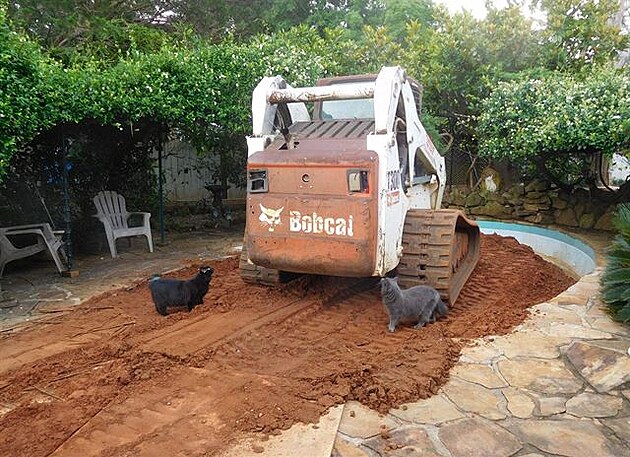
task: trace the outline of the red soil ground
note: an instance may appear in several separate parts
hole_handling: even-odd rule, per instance
[[[333,405],[354,399],[380,411],[432,395],[445,382],[465,339],[507,333],[528,316],[527,307],[552,298],[576,281],[511,238],[483,236],[481,260],[448,317],[417,331],[405,325],[392,334],[387,332],[387,320],[376,281],[337,278],[303,277],[278,290],[246,285],[239,279],[237,258],[208,262],[216,268],[210,292],[193,312],[174,312],[165,318],[155,313],[146,282],[95,298],[69,314],[34,325],[33,329],[0,339],[0,456],[92,456],[215,455],[247,432],[277,433],[297,422],[314,422]],[[177,273],[177,277],[192,277],[198,264]]]

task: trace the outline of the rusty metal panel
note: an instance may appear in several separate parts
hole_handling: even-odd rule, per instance
[[[247,247],[249,258],[257,265],[286,271],[360,277],[372,275],[375,267],[378,200],[377,202],[377,157],[375,153],[363,150],[353,150],[343,161],[337,157],[319,162],[317,156],[331,154],[314,151],[305,155],[304,151],[291,162],[291,152],[268,149],[253,155],[248,166],[251,170],[264,165],[268,173],[269,192],[249,194],[247,200]],[[350,192],[348,188],[348,169],[361,169],[369,172],[369,192]],[[331,151],[327,147],[318,150]]]
[[[271,166],[285,166],[297,168],[310,165],[314,165],[334,167],[357,167],[370,166],[378,159],[378,155],[372,151],[366,151],[366,139],[316,139],[312,138],[308,139],[298,138],[294,149],[287,149],[284,139],[279,138],[264,150],[255,153],[250,156],[248,162],[248,168],[257,168]]]
[[[273,196],[262,194],[253,194],[248,197],[247,206],[247,246],[249,257],[256,265],[292,272],[325,274],[344,276],[370,276],[374,270],[375,254],[376,200],[371,197],[359,199],[337,198],[319,195],[305,196]]]

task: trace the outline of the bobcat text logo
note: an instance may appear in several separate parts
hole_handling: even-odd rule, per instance
[[[290,211],[290,221],[289,228],[291,232],[298,232],[319,234],[324,233],[328,235],[343,236],[353,237],[353,216],[351,215],[346,219],[344,218],[324,217],[315,213],[307,215],[303,215],[298,211]]]
[[[281,214],[284,208],[284,207],[277,209],[267,208],[260,204],[259,204],[261,211],[259,218],[259,220],[262,224],[267,226],[269,232],[274,232],[276,226],[281,225]]]

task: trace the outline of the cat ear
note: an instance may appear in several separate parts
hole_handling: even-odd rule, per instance
[[[267,208],[263,206],[263,205],[259,203],[259,206],[262,212],[265,213],[267,212]]]

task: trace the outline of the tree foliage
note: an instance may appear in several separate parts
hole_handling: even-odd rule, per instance
[[[41,45],[52,56],[64,62],[69,62],[89,56],[99,60],[111,61],[118,59],[130,50],[149,52],[159,49],[162,43],[170,39],[161,26],[167,18],[164,14],[176,3],[172,0],[119,0],[114,2],[107,0],[21,0],[8,2],[7,14],[16,28]]]
[[[482,138],[480,148],[482,153],[497,158],[507,158],[516,164],[522,164],[530,174],[542,176],[562,187],[569,188],[579,185],[588,185],[596,193],[598,178],[598,158],[630,147],[630,77],[627,73],[611,69],[597,69],[583,79],[564,74],[550,75],[543,79],[530,79],[520,82],[502,83],[484,103],[479,125],[479,132]],[[625,198],[628,189],[626,185],[618,198]]]
[[[616,58],[619,50],[625,49],[628,43],[627,36],[620,33],[619,23],[615,23],[612,19],[618,13],[620,6],[619,0],[539,0],[538,3],[547,14],[547,25],[542,34],[546,40],[545,55],[548,67],[566,70],[577,70],[596,64],[606,63]]]
[[[497,104],[521,106],[520,91],[505,89],[532,77],[551,87],[563,78],[553,73],[558,70],[586,74],[593,65],[609,61],[626,40],[608,20],[614,1],[569,0],[537,2],[550,14],[546,29],[536,31],[516,6],[500,9],[490,7],[487,18],[479,20],[467,13],[449,14],[430,0],[305,0],[245,2],[241,0],[61,0],[8,1],[9,21],[3,12],[0,18],[0,173],[14,151],[23,149],[38,135],[56,126],[94,122],[115,127],[150,122],[195,138],[200,150],[213,154],[229,150],[234,137],[249,132],[250,96],[255,85],[262,75],[281,74],[294,85],[309,85],[324,76],[378,71],[382,65],[401,65],[424,85],[424,111],[428,124],[453,136],[456,149],[476,155],[480,130],[476,121],[487,118],[486,109],[506,117]],[[529,148],[522,158],[557,148],[556,144]],[[493,131],[484,124],[484,141],[489,145]],[[484,106],[484,100],[498,87],[492,103]],[[586,154],[593,148],[585,142],[579,152]],[[511,86],[497,86],[501,82],[517,81]],[[232,147],[231,154],[243,154]],[[600,103],[613,100],[604,96]]]
[[[8,165],[11,156],[15,149],[31,140],[37,131],[55,124],[46,120],[43,107],[40,103],[40,92],[39,83],[45,71],[46,59],[42,54],[38,46],[19,34],[10,29],[2,10],[0,8],[0,178]]]

